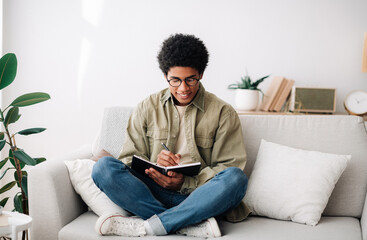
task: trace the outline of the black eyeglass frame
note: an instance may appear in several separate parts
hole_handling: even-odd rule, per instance
[[[179,78],[177,78],[169,80],[166,77],[166,79],[170,86],[174,87],[178,87],[181,86],[182,82],[185,81],[186,85],[190,87],[195,86],[196,86],[201,79],[192,77],[187,77],[189,78],[184,78],[186,79],[182,80]],[[178,81],[176,80],[180,81],[179,85],[175,86],[171,84],[171,81],[174,81],[174,80]],[[194,80],[196,81],[195,84],[189,84],[187,81],[189,80]]]

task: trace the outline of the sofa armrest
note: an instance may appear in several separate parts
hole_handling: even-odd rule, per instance
[[[79,215],[87,210],[86,206],[79,196],[74,190],[69,177],[68,171],[64,163],[65,160],[70,160],[90,158],[92,156],[91,149],[91,145],[84,145],[76,151],[61,157],[50,159],[38,165],[33,167],[28,170],[28,181],[29,209],[30,215],[33,219],[31,231],[31,235],[32,239],[43,240],[57,240],[60,229],[67,224],[79,216]]]
[[[362,214],[361,218],[361,222],[362,238],[363,240],[367,240],[367,194],[365,200],[365,201]]]

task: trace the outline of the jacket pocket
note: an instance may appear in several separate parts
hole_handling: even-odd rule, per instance
[[[164,130],[148,130],[147,133],[147,137],[151,138],[153,140],[167,140],[168,136],[168,131]]]
[[[161,144],[162,142],[165,143],[167,142],[168,135],[168,131],[166,130],[155,129],[153,130],[148,130],[146,134],[149,142],[149,150],[151,161],[153,161],[154,162],[157,156],[163,148]]]
[[[196,136],[195,139],[197,147],[198,150],[201,157],[204,161],[206,166],[210,166],[212,165],[211,162],[212,148],[214,143],[214,139],[212,138],[204,137],[200,137]]]
[[[198,147],[203,148],[211,148],[213,146],[214,140],[213,138],[203,137],[195,137],[195,140]]]

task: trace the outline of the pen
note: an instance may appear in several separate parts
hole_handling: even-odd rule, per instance
[[[161,143],[164,148],[168,151],[170,151],[167,146],[163,143]]]
[[[163,143],[160,144],[168,151],[170,151],[168,147]],[[180,161],[178,164],[179,165],[181,165]]]

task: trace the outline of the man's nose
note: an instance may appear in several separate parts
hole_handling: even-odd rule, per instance
[[[181,91],[185,91],[189,89],[189,87],[185,81],[182,81],[181,85],[179,87],[180,92]]]

